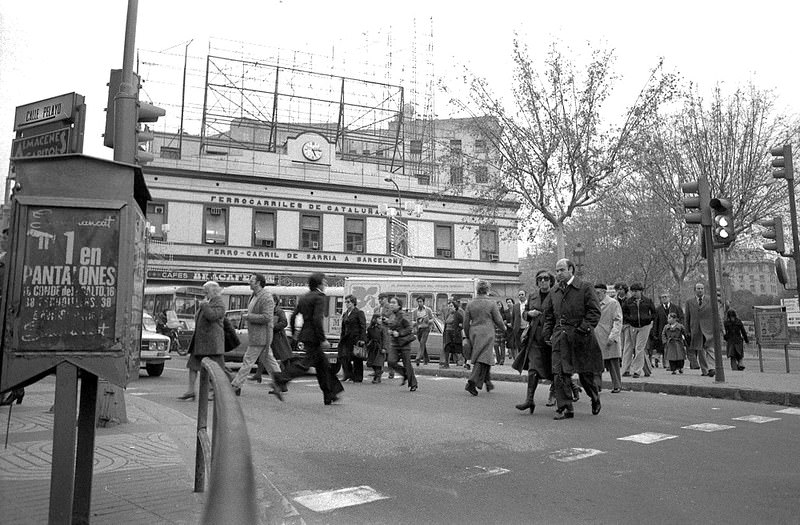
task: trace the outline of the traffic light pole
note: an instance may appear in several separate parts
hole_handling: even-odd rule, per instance
[[[797,270],[800,270],[800,238],[798,234],[798,225],[796,209],[795,194],[793,178],[787,178],[790,209],[790,214],[792,229],[793,256],[795,267],[795,275],[800,275]],[[798,290],[798,296],[800,296],[800,287]]]
[[[709,220],[709,224],[702,224],[704,234],[703,239],[707,255],[709,290],[709,299],[711,303],[713,322],[715,365],[715,382],[725,382],[724,369],[722,355],[721,337],[722,333],[720,319],[719,304],[717,300],[717,288],[716,271],[714,257],[714,245],[712,235],[712,227]],[[700,352],[705,351],[701,347]]]
[[[119,91],[114,100],[115,121],[114,128],[114,161],[134,164],[137,145],[136,134],[137,117],[136,102],[136,91],[133,85],[133,60],[135,48],[135,41],[138,7],[138,0],[128,0],[128,7],[124,47],[122,75]]]

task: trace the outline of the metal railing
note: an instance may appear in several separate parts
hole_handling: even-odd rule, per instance
[[[194,492],[204,492],[206,477],[209,481],[209,491],[202,518],[201,524],[220,524],[224,523],[253,524],[260,523],[250,442],[242,410],[233,393],[228,376],[217,363],[205,357],[202,362],[198,400],[195,482]],[[208,432],[208,405],[209,383],[214,386],[214,413],[211,437]]]

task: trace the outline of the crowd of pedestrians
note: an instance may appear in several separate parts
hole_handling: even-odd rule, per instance
[[[613,394],[621,392],[624,378],[648,377],[660,365],[674,374],[683,374],[685,363],[712,378],[715,371],[712,307],[700,282],[683,308],[672,302],[669,291],[660,292],[658,306],[645,294],[642,283],[614,283],[615,297],[609,296],[607,283],[586,283],[575,274],[575,266],[568,258],[557,261],[554,272],[543,268],[535,274],[536,289],[529,297],[523,289],[518,292],[518,301],[493,297],[488,282],[478,281],[476,295],[463,306],[457,299],[450,299],[441,319],[442,343],[439,367],[448,368],[453,364],[471,370],[464,389],[475,397],[484,387],[487,393],[493,389],[491,366],[510,360],[512,367],[527,376],[524,402],[516,405],[517,410],[535,412],[534,394],[540,382],[550,382],[547,406],[555,406],[555,420],[573,419],[582,388],[589,399],[592,415],[600,414],[602,373],[609,372]],[[345,296],[337,365],[331,368],[323,350],[329,347],[323,325],[325,275],[316,273],[308,278],[309,290],[299,301],[291,317],[292,335],[304,355],[300,361],[292,358],[291,345],[285,336],[286,316],[266,287],[264,275],[254,273],[249,280],[252,293],[247,313],[249,343],[240,370],[229,379],[238,396],[253,365],[258,364],[258,372],[249,378],[260,382],[265,371],[272,379],[272,393],[281,401],[290,381],[314,367],[325,405],[337,401],[344,390],[342,382],[363,383],[365,361],[374,384],[381,383],[385,367],[402,378],[401,384],[414,393],[419,387],[413,367],[429,363],[427,340],[437,316],[421,296],[407,313],[400,297],[381,295],[379,305],[371,314],[369,324],[354,295]],[[180,399],[193,399],[201,359],[209,357],[224,368],[224,306],[220,298],[221,287],[215,282],[204,283],[206,298],[199,304],[193,337],[189,347],[189,388]],[[734,310],[725,312],[724,335],[731,370],[742,371],[743,345],[749,342],[745,328]],[[294,335],[295,317],[301,315],[304,321],[298,334]],[[418,341],[418,352],[412,361],[411,344]],[[341,366],[343,380],[336,374]]]

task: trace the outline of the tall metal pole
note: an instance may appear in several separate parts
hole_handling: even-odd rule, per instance
[[[136,150],[136,96],[134,88],[133,63],[138,7],[138,0],[128,0],[128,6],[124,47],[122,75],[119,94],[115,96],[114,160],[119,162],[134,163]]]
[[[394,179],[390,177],[384,178],[384,180],[393,184],[396,189],[398,197],[398,216],[402,217],[402,198],[400,190],[398,185]],[[400,269],[401,277],[405,276],[404,275],[404,261],[405,257],[401,255],[400,260]],[[407,250],[407,243],[406,248]]]
[[[701,225],[704,233],[703,238],[708,266],[709,292],[712,310],[714,342],[715,364],[715,382],[725,382],[724,369],[722,358],[721,335],[721,326],[719,312],[719,304],[717,300],[717,290],[716,273],[714,257],[714,250],[712,234],[712,227],[709,221],[703,221],[709,223]],[[704,352],[703,347],[699,351]]]
[[[180,120],[179,143],[179,159],[183,158],[182,157],[182,142],[184,131],[184,115],[185,101],[186,79],[187,69],[188,49],[189,45],[193,42],[192,38],[185,46],[184,60],[183,79],[182,89],[181,112]]]
[[[798,226],[793,177],[787,177],[790,209],[790,214],[792,229],[793,255],[796,275],[800,275],[797,270],[800,270],[800,239],[798,233]],[[791,146],[788,144],[789,151],[791,156]],[[800,297],[800,289],[798,289],[798,294]]]

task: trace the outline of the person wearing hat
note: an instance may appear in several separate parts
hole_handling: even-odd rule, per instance
[[[594,286],[600,305],[601,317],[594,331],[603,355],[604,367],[609,372],[612,382],[612,393],[619,393],[621,389],[621,378],[620,374],[621,350],[619,342],[621,337],[622,319],[622,311],[620,303],[607,295],[607,287],[605,283],[597,282]],[[599,381],[598,388],[602,382],[602,373],[598,377]]]
[[[533,413],[535,408],[534,397],[535,391],[541,378],[553,381],[552,360],[552,349],[544,337],[543,332],[544,319],[543,315],[545,302],[555,282],[555,277],[549,270],[543,269],[536,273],[535,278],[538,291],[529,297],[525,310],[526,320],[529,324],[525,339],[512,367],[520,372],[524,370],[528,371],[526,398],[524,402],[514,406],[519,410],[523,411],[528,410]],[[551,396],[554,397],[553,390],[551,382]]]
[[[650,373],[649,363],[646,359],[647,345],[653,321],[656,317],[656,309],[651,299],[643,296],[643,285],[639,282],[635,282],[630,286],[631,296],[622,305],[623,323],[629,326],[628,332],[629,344],[625,347],[622,360],[624,369],[626,364],[630,362],[630,371],[633,378],[638,378],[643,374],[648,377]]]

